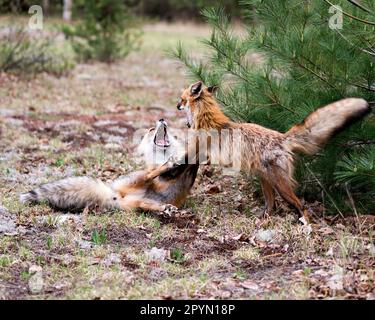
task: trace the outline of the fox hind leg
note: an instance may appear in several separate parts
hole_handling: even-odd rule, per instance
[[[272,171],[272,180],[268,182],[273,186],[273,187],[285,201],[291,205],[297,211],[301,217],[304,217],[306,221],[309,221],[309,216],[306,210],[304,210],[303,206],[299,198],[295,194],[293,189],[291,185],[290,179],[286,178],[281,168],[276,168],[274,167]]]
[[[262,177],[260,180],[264,197],[265,199],[266,208],[265,209],[265,214],[269,214],[272,213],[275,205],[275,195],[274,190],[272,186],[266,179]]]

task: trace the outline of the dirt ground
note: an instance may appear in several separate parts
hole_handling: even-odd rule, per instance
[[[145,26],[143,47],[123,61],[110,65],[98,63],[78,65],[70,74],[58,78],[44,73],[34,78],[21,78],[7,74],[0,74],[0,299],[292,299],[375,299],[374,284],[375,261],[374,230],[375,216],[348,217],[344,219],[325,211],[319,203],[308,204],[316,215],[310,227],[302,225],[288,207],[280,201],[277,212],[268,218],[262,217],[263,203],[254,179],[243,176],[225,176],[219,168],[202,167],[186,207],[192,208],[200,222],[193,224],[167,223],[147,214],[132,212],[88,212],[77,214],[57,212],[46,205],[26,206],[18,201],[19,194],[40,184],[67,176],[84,175],[110,180],[139,168],[141,164],[133,156],[135,146],[131,137],[137,129],[150,127],[160,118],[168,119],[170,126],[183,128],[185,120],[175,107],[180,92],[190,81],[178,63],[167,58],[164,51],[182,39],[193,52],[203,50],[197,43],[197,39],[210,33],[202,26],[157,24]]]

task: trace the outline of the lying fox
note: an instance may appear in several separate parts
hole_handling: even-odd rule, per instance
[[[148,166],[148,170],[138,171],[116,180],[109,186],[101,181],[87,177],[73,177],[45,184],[20,196],[20,200],[24,203],[36,203],[45,201],[57,209],[66,210],[81,210],[85,208],[95,208],[108,209],[112,208],[131,209],[141,209],[145,211],[159,211],[170,214],[176,211],[184,203],[195,180],[199,164],[188,165],[186,164],[176,165],[170,160],[166,162],[165,159],[182,156],[185,150],[181,142],[168,133],[167,123],[161,118],[155,128],[151,128],[145,135],[140,143],[139,150]]]
[[[363,117],[371,110],[366,100],[355,98],[349,98],[338,101],[318,109],[306,117],[302,123],[295,125],[284,134],[255,124],[245,123],[236,123],[230,120],[221,110],[213,94],[216,87],[205,87],[202,82],[197,82],[184,90],[177,106],[179,110],[185,110],[187,115],[187,126],[197,130],[201,129],[206,130],[215,129],[219,131],[226,129],[233,133],[235,129],[241,131],[240,170],[247,172],[254,172],[259,176],[266,203],[266,212],[272,212],[275,201],[275,190],[279,193],[282,198],[296,209],[300,215],[308,219],[308,214],[293,190],[297,183],[293,178],[295,152],[300,152],[310,155],[314,154],[337,132],[354,121]],[[211,145],[211,154],[227,157],[226,153],[234,154],[230,147],[221,142]],[[216,162],[220,163],[220,159]]]

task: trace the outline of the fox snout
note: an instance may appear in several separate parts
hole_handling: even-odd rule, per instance
[[[176,105],[177,109],[181,111],[182,109],[183,111],[185,107],[186,106],[182,105],[182,101],[181,100],[177,103],[177,107]]]
[[[157,123],[157,130],[162,127],[167,128],[168,126],[167,122],[162,118],[163,119],[159,119]]]

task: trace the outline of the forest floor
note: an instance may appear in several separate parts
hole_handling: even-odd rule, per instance
[[[111,212],[75,214],[58,212],[45,205],[23,206],[18,199],[20,193],[46,182],[73,175],[87,175],[108,181],[141,167],[133,155],[135,147],[131,136],[137,129],[152,127],[158,118],[167,118],[171,127],[183,128],[185,120],[175,107],[180,91],[191,82],[176,62],[166,57],[164,51],[181,39],[195,52],[202,50],[196,39],[208,35],[210,31],[201,25],[158,24],[145,26],[143,47],[139,51],[132,53],[123,61],[110,65],[100,63],[80,64],[65,77],[42,74],[30,79],[6,74],[0,76],[0,299],[292,299],[341,298],[350,299],[374,299],[375,248],[373,235],[375,216],[349,216],[344,219],[334,214],[328,215],[320,203],[308,204],[316,215],[311,226],[304,226],[290,209],[279,200],[277,212],[267,218],[262,217],[263,200],[255,181],[245,176],[225,176],[219,168],[202,167],[186,206],[192,208],[200,222],[194,225],[166,223],[144,213],[115,211]]]

